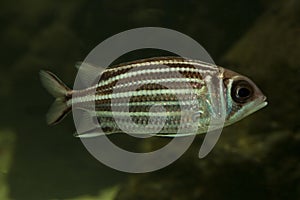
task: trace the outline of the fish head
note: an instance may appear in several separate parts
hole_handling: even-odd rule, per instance
[[[227,115],[226,117],[225,126],[232,124],[259,110],[267,105],[266,97],[253,81],[246,77],[230,70],[224,68],[223,75],[223,81],[225,88],[225,93],[227,106]]]

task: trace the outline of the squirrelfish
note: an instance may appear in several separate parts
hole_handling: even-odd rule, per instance
[[[211,117],[221,113],[224,117],[224,127],[240,120],[267,105],[266,97],[250,79],[233,71],[202,61],[178,57],[155,57],[116,65],[105,69],[98,74],[99,78],[94,85],[78,90],[71,90],[50,71],[40,71],[41,80],[44,86],[56,99],[47,115],[47,122],[51,125],[59,123],[73,108],[83,108],[95,117],[103,132],[98,134],[123,133],[133,130],[139,134],[148,134],[152,132],[157,136],[167,136],[171,137],[187,135],[191,134],[190,127],[196,125],[197,129],[193,134],[205,133],[209,126],[215,126],[211,123]],[[80,137],[96,136],[95,130],[76,135]],[[176,133],[180,127],[183,131],[178,136]],[[91,66],[86,63],[81,63],[82,67]],[[215,108],[217,104],[219,108]]]

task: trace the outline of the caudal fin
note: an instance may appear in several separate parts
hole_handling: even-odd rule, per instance
[[[52,73],[48,71],[42,71],[44,70],[40,71],[40,78],[43,85],[49,93],[55,97],[56,98],[54,102],[50,108],[46,116],[48,125],[52,125],[56,124],[59,122],[66,116],[71,109],[71,107],[67,105],[67,100],[71,98],[71,90],[56,76]]]

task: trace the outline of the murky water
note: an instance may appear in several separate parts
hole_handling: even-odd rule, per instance
[[[1,104],[0,129],[0,199],[174,199],[300,199],[300,193],[300,144],[299,107],[300,87],[298,83],[300,76],[300,11],[300,6],[297,0],[255,1],[238,0],[229,2],[220,0],[206,1],[137,0],[101,1],[52,1],[22,0],[17,3],[6,1],[0,3],[1,37],[0,100]],[[175,163],[157,172],[133,175],[117,171],[105,166],[92,157],[78,138],[74,138],[75,127],[70,115],[58,126],[48,127],[45,122],[45,114],[53,99],[41,86],[38,75],[40,69],[47,69],[54,72],[71,87],[76,75],[75,63],[84,59],[91,49],[106,38],[125,30],[144,26],[156,26],[174,29],[190,36],[206,48],[217,64],[251,77],[265,93],[268,98],[269,105],[264,109],[225,129],[213,151],[204,159],[200,160],[197,155],[203,136],[198,136],[189,150]],[[112,136],[111,140],[122,147],[139,149],[143,151],[153,149],[168,142],[164,139],[156,138],[146,142],[133,140],[124,136]],[[122,57],[122,61],[156,55],[160,52],[142,51],[136,54]]]

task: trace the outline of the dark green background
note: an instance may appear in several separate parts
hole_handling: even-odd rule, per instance
[[[1,25],[0,38],[1,49],[0,76],[0,98],[1,105],[0,126],[0,162],[6,162],[1,156],[10,155],[11,161],[7,171],[0,171],[0,188],[7,187],[9,199],[68,199],[86,195],[97,196],[101,190],[116,185],[120,187],[116,199],[266,199],[300,199],[300,128],[299,124],[300,76],[300,2],[296,0],[234,0],[230,1],[218,0],[97,0],[60,1],[48,0],[0,1],[0,21]],[[125,30],[145,26],[156,26],[174,29],[190,36],[206,48],[217,64],[251,77],[266,94],[269,103],[268,107],[225,129],[215,149],[205,159],[199,160],[197,154],[203,136],[197,137],[195,143],[182,158],[165,169],[152,173],[140,175],[130,175],[116,171],[104,166],[92,157],[83,146],[80,140],[72,136],[75,131],[71,115],[56,127],[48,127],[45,122],[45,115],[49,106],[53,100],[45,91],[40,84],[38,73],[40,69],[47,69],[55,73],[71,87],[76,75],[75,62],[82,60],[98,44],[106,38]],[[141,142],[137,144],[143,150],[166,141],[163,139],[154,139],[149,142]],[[120,136],[113,136],[113,140],[127,146],[131,146],[131,140]],[[152,54],[141,53],[127,57],[146,57]]]

